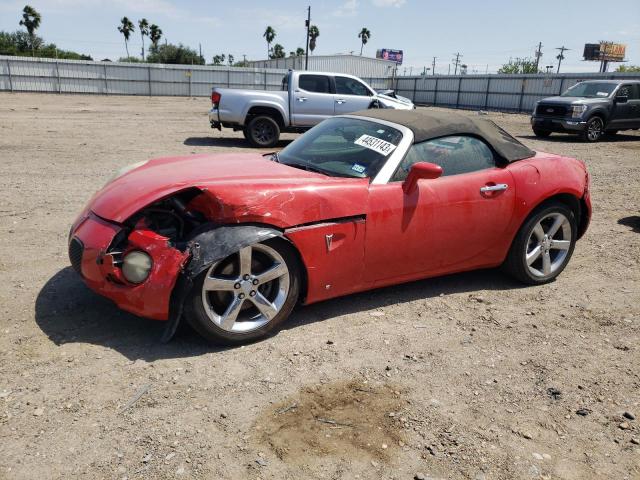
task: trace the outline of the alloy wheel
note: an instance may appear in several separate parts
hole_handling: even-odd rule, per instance
[[[525,253],[525,262],[531,274],[537,277],[550,277],[563,266],[568,256],[572,241],[572,228],[569,220],[563,213],[553,212],[541,218],[530,232]]]
[[[257,121],[252,127],[252,135],[256,142],[260,144],[269,144],[273,139],[276,133],[272,125],[265,121]]]
[[[599,139],[602,134],[603,130],[603,122],[599,117],[595,117],[588,123],[587,128],[587,136],[590,141],[595,141]]]
[[[265,326],[280,312],[289,294],[290,276],[285,260],[276,250],[264,244],[258,244],[245,247],[235,254],[211,266],[207,272],[202,286],[202,300],[205,312],[211,321],[220,328],[228,332],[239,333],[249,332]]]

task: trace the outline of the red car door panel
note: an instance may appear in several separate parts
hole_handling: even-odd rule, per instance
[[[386,185],[372,185],[370,190],[365,249],[365,278],[375,283],[386,284],[389,280],[433,275],[498,264],[504,256],[505,248],[504,235],[512,219],[515,199],[515,183],[509,171],[501,168],[492,168],[469,173],[444,177],[434,180],[422,180],[418,182],[418,188],[410,195],[403,194],[401,181]],[[491,187],[486,191],[480,191],[484,187]]]

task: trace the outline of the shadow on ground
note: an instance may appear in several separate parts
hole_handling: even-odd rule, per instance
[[[640,216],[628,216],[630,217],[625,217],[618,220],[618,224],[630,227],[633,232],[640,233]]]
[[[190,137],[184,140],[183,144],[189,146],[207,146],[214,147],[237,148],[252,148],[250,144],[242,138],[220,137],[215,137],[211,136],[209,137]],[[285,139],[279,141],[277,145],[272,148],[279,149],[283,148],[294,140]],[[270,151],[273,149],[263,149],[266,151]]]
[[[100,345],[117,351],[131,360],[142,359],[149,361],[170,358],[184,358],[225,349],[209,345],[183,322],[173,340],[166,345],[160,342],[165,323],[144,319],[122,311],[115,304],[89,290],[74,271],[68,266],[49,279],[39,293],[35,305],[35,320],[43,332],[57,345],[68,343],[86,343]],[[473,292],[481,289],[504,290],[522,287],[496,270],[482,270],[415,282],[371,291],[331,300],[305,307],[299,307],[284,326],[289,329],[343,315],[384,307],[390,305],[457,293]]]
[[[585,143],[578,135],[567,134],[563,134],[553,134],[545,138],[539,138],[532,134],[530,135],[518,135],[515,137],[523,139],[565,143]],[[640,136],[636,135],[621,133],[614,135],[604,135],[598,142],[599,144],[606,143],[640,142]]]

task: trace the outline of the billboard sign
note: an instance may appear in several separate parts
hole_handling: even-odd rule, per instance
[[[376,58],[387,60],[395,62],[400,65],[403,61],[403,51],[401,50],[385,49],[377,50]]]
[[[610,42],[602,42],[595,44],[585,44],[583,56],[586,61],[601,61],[620,62],[624,60],[627,45]]]

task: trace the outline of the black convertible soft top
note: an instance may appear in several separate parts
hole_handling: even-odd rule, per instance
[[[450,112],[433,111],[424,108],[409,110],[381,109],[371,109],[355,113],[354,115],[393,122],[411,129],[414,135],[414,143],[418,143],[438,137],[456,135],[472,135],[482,137],[505,161],[512,162],[534,156],[536,152],[528,148],[510,135],[491,120],[479,117],[468,116]]]

